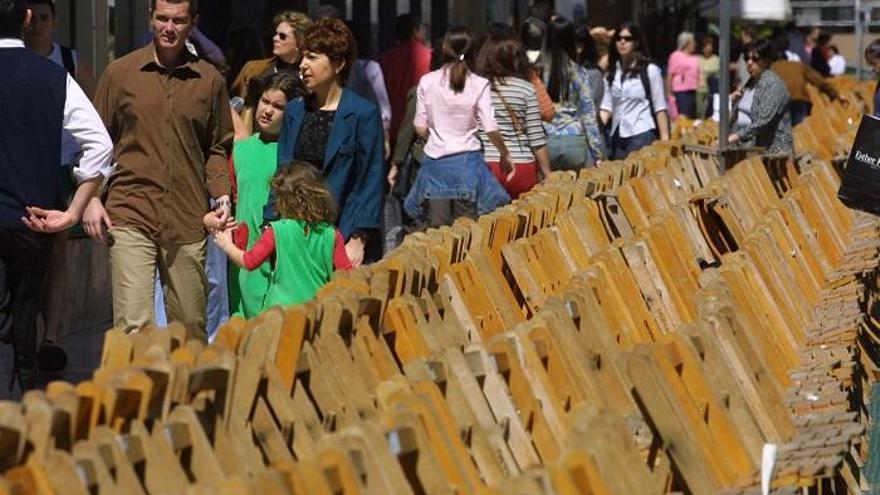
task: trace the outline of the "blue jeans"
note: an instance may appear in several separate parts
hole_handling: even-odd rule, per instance
[[[480,151],[472,151],[450,155],[435,159],[425,155],[415,180],[404,202],[404,210],[413,220],[424,221],[426,214],[424,206],[427,200],[457,200],[475,203],[478,216],[482,215],[510,202],[510,196],[493,176]]]
[[[592,165],[594,161],[587,146],[586,137],[582,135],[550,135],[547,139],[547,146],[552,170],[577,170]]]
[[[207,244],[206,271],[209,289],[207,301],[207,311],[206,328],[209,342],[213,341],[217,329],[228,320],[230,315],[227,279],[227,256],[213,241],[213,236],[209,235]],[[155,321],[157,326],[167,326],[168,322],[165,310],[164,294],[158,272],[156,273],[154,305],[155,309]]]
[[[611,158],[615,160],[620,160],[625,159],[627,155],[653,143],[658,138],[656,129],[651,130],[625,138],[619,136],[619,131],[615,131],[612,140],[612,153]]]

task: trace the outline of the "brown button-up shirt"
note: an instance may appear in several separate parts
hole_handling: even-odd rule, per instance
[[[838,98],[838,93],[819,72],[804,63],[785,60],[778,60],[772,64],[770,68],[780,76],[789,92],[791,101],[801,101],[810,102],[810,97],[806,87],[808,83],[815,85],[821,91],[833,99]]]
[[[161,245],[199,243],[205,236],[202,219],[209,209],[209,199],[231,194],[227,160],[233,140],[233,129],[227,93],[223,78],[216,69],[204,60],[190,58],[182,65],[170,70],[158,65],[151,44],[113,62],[101,77],[95,96],[95,105],[105,124],[114,143],[117,166],[108,183],[106,209],[114,226],[136,227]]]

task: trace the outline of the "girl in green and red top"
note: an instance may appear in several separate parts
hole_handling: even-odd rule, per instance
[[[260,237],[260,229],[263,224],[263,207],[269,198],[269,184],[277,168],[278,141],[284,110],[288,102],[298,96],[301,85],[293,76],[285,71],[259,78],[253,88],[260,92],[254,115],[255,133],[236,140],[232,155],[230,172],[234,186],[235,210],[235,219],[239,226],[235,237],[239,247],[246,250],[252,248]],[[230,265],[228,289],[231,314],[251,318],[260,313],[263,297],[269,286],[272,269],[269,263],[264,263],[249,272],[234,265]]]
[[[232,239],[232,228],[216,234],[215,240],[232,262],[246,270],[255,270],[268,261],[272,265],[267,291],[257,294],[242,293],[243,298],[261,298],[260,312],[274,305],[298,304],[312,299],[320,288],[329,281],[334,269],[351,269],[351,262],[346,254],[342,236],[334,226],[336,215],[336,208],[332,195],[324,184],[322,173],[312,166],[302,162],[295,162],[283,168],[272,181],[271,185],[276,197],[276,210],[280,219],[272,222],[264,229],[257,242],[249,250],[245,251],[236,246]]]

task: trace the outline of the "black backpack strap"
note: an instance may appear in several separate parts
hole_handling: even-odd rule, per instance
[[[66,46],[60,46],[61,53],[63,65],[65,69],[71,77],[76,78],[76,65],[74,60],[73,53],[72,49]]]
[[[660,133],[660,130],[655,111],[655,108],[653,100],[653,94],[651,90],[650,80],[648,74],[648,64],[645,64],[640,68],[639,73],[640,77],[650,108],[651,116],[659,137]]]

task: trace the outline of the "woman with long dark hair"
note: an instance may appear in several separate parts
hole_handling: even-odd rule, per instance
[[[532,188],[538,182],[538,169],[545,178],[550,173],[550,164],[546,146],[546,136],[542,125],[535,88],[527,79],[527,70],[525,56],[520,43],[512,33],[495,33],[488,36],[480,50],[477,60],[477,72],[490,81],[491,99],[499,131],[511,154],[511,159],[516,169],[514,179],[508,182],[501,170],[500,153],[482,129],[480,134],[486,161],[495,176],[513,198]]]
[[[451,224],[459,215],[474,218],[509,202],[509,196],[491,174],[481,152],[481,144],[477,135],[480,124],[487,137],[500,152],[499,165],[509,181],[514,172],[510,154],[498,130],[491,101],[489,80],[472,73],[471,68],[476,49],[474,38],[466,27],[453,27],[446,33],[442,46],[442,68],[424,75],[418,84],[416,110],[413,124],[417,133],[427,139],[421,164],[415,181],[403,205],[410,217],[434,227]]]
[[[596,42],[591,33],[588,25],[583,24],[577,27],[575,35],[577,42],[576,46],[577,62],[584,67],[587,71],[594,104],[598,105],[602,100],[604,96],[604,74],[599,65],[600,53]]]
[[[618,27],[613,36],[609,56],[609,71],[606,77],[606,91],[600,107],[601,119],[607,127],[610,122],[611,142],[611,158],[616,159],[623,159],[630,153],[650,144],[658,138],[665,141],[669,139],[670,129],[662,72],[658,66],[651,61],[639,29],[636,25],[626,22]]]
[[[558,15],[550,21],[543,77],[549,94],[555,105],[555,114],[553,120],[544,125],[548,135],[548,146],[551,164],[554,169],[566,169],[575,170],[598,163],[605,158],[605,144],[598,122],[597,113],[589,81],[589,74],[585,68],[577,63],[575,30],[571,22]]]

